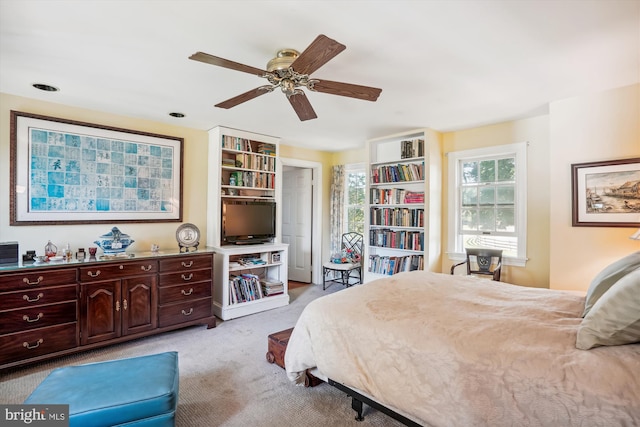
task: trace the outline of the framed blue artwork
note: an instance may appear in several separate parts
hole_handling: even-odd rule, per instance
[[[26,113],[11,111],[11,162],[10,225],[134,222],[182,222],[182,170],[183,139]]]

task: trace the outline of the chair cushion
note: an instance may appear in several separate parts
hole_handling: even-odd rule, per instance
[[[174,426],[179,390],[178,352],[168,352],[145,356],[59,368],[52,371],[24,402],[30,404],[69,404],[69,416],[70,426],[111,426],[127,423],[134,425],[157,426]]]
[[[360,263],[339,263],[327,262],[323,264],[324,268],[332,270],[345,271],[351,270],[360,267]]]

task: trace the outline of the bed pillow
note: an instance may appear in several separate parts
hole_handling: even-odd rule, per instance
[[[640,342],[640,267],[618,280],[595,304],[582,321],[577,333],[576,348],[586,350],[599,346],[607,346],[627,344]]]
[[[585,308],[581,317],[585,317],[599,298],[621,278],[630,272],[640,267],[640,250],[627,256],[611,264],[603,269],[592,281],[587,292],[585,304]]]

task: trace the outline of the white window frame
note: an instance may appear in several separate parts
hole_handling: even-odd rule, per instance
[[[366,171],[364,163],[355,163],[351,164],[346,164],[344,172],[345,173],[344,186],[344,198],[343,223],[346,230],[348,223],[348,211],[349,207],[348,203],[349,181],[347,177],[348,173],[358,172],[362,172],[365,176],[365,185],[364,183],[365,198],[363,202],[363,211],[365,216],[363,220],[363,230],[365,230],[367,225],[366,222],[367,207],[366,205],[367,201],[367,197],[366,193],[367,189],[366,182]]]
[[[516,143],[448,153],[448,210],[449,214],[448,235],[448,256],[451,261],[460,261],[466,259],[466,255],[462,246],[463,243],[459,234],[460,220],[459,216],[460,210],[460,197],[459,192],[461,187],[459,166],[462,161],[476,161],[486,159],[491,159],[502,156],[514,156],[516,165],[516,197],[515,204],[516,214],[515,219],[516,223],[517,257],[503,257],[503,264],[525,267],[527,259],[526,252],[527,242],[527,142]]]

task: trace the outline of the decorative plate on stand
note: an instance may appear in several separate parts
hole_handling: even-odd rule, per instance
[[[189,252],[192,247],[194,251],[198,249],[200,234],[198,227],[193,224],[189,223],[184,223],[177,228],[176,234],[176,238],[180,248],[180,252]]]

